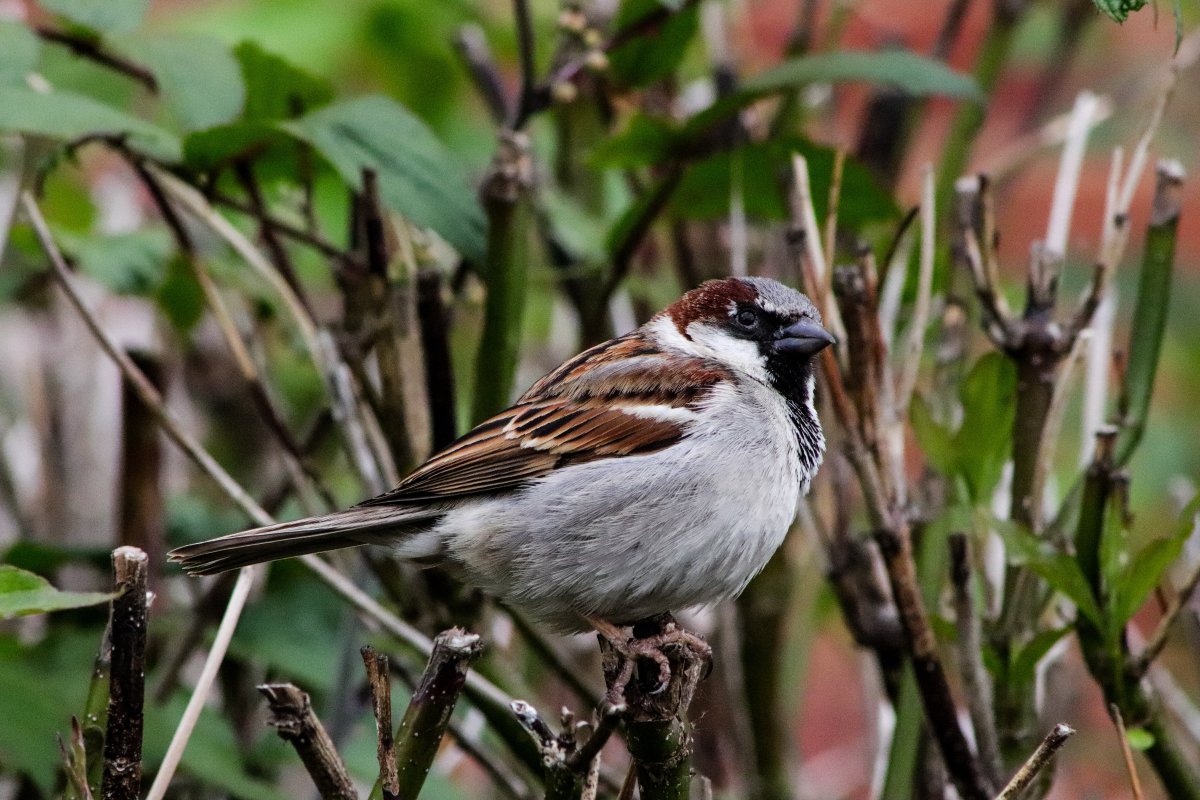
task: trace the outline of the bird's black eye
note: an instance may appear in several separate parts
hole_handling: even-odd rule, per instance
[[[742,309],[736,316],[736,321],[739,326],[748,329],[755,327],[757,320],[757,315],[752,311],[748,309]]]

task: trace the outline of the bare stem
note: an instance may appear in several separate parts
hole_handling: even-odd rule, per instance
[[[463,689],[470,664],[483,652],[479,636],[454,627],[437,636],[428,664],[396,733],[397,798],[401,800],[415,800],[420,792],[445,732],[459,695]],[[382,796],[374,792],[371,797]]]
[[[392,704],[391,697],[389,661],[386,655],[377,652],[367,644],[360,651],[368,677],[368,682],[371,692],[371,702],[377,730],[377,758],[380,770],[379,779],[383,800],[395,800],[399,791],[395,751],[395,743],[392,728]]]
[[[1076,731],[1065,723],[1059,723],[1048,734],[1030,757],[1022,766],[995,800],[1017,800],[1036,777],[1041,770],[1047,765],[1054,755]]]
[[[313,711],[308,694],[291,684],[268,684],[257,687],[266,698],[271,712],[270,722],[281,738],[292,744],[315,784],[322,800],[357,800],[358,796],[344,763],[329,735]]]
[[[1110,712],[1117,730],[1120,745],[1130,783],[1133,796],[1133,800],[1143,800],[1143,794],[1140,779],[1133,758],[1122,714],[1118,706],[1114,703],[1109,706]]]
[[[101,793],[104,800],[137,800],[140,793],[142,773],[142,750],[145,656],[147,625],[147,587],[148,559],[146,553],[136,547],[122,546],[113,551],[112,558],[115,589],[120,593],[111,603],[111,664],[107,727],[104,743],[104,765]]]

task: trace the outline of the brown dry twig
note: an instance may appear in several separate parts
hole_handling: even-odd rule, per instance
[[[257,687],[266,698],[272,715],[269,721],[281,738],[292,744],[315,784],[323,800],[357,800],[358,796],[342,759],[324,727],[313,712],[308,694],[291,684],[268,684]]]

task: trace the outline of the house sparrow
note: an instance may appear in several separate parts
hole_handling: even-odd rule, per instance
[[[622,648],[619,628],[676,609],[710,604],[738,595],[781,544],[823,455],[824,437],[813,405],[814,355],[834,341],[809,298],[771,279],[730,278],[708,282],[687,294],[636,330],[588,349],[538,381],[512,407],[481,424],[429,460],[389,492],[344,511],[264,527],[182,547],[169,554],[191,574],[210,574],[265,561],[364,544],[387,545],[400,559],[456,566],[470,583],[508,601],[548,627],[565,633],[595,629]]]

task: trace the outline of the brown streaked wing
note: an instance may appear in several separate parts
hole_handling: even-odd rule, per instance
[[[666,355],[639,338],[625,337],[598,346],[569,361],[536,384],[514,407],[483,423],[425,463],[390,492],[367,501],[363,505],[432,502],[511,489],[545,475],[561,463],[649,453],[677,442],[685,433],[681,422],[624,412],[612,405],[680,408],[689,405],[718,382],[731,377],[727,370],[706,360]]]

